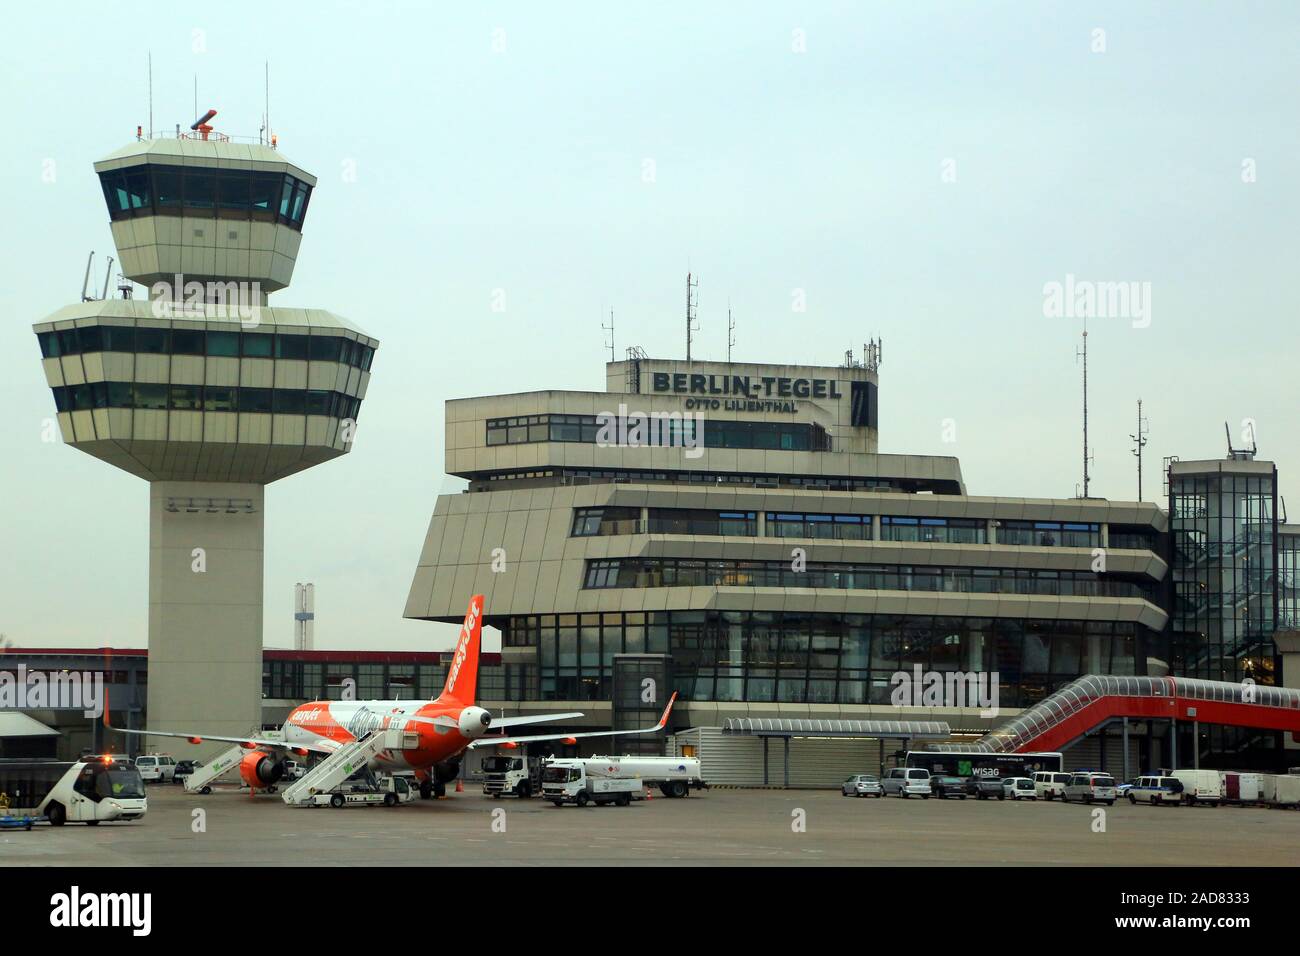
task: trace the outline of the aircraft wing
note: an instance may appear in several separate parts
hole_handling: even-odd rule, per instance
[[[158,736],[184,739],[196,744],[206,741],[217,741],[270,749],[289,751],[302,749],[324,754],[332,753],[337,746],[326,746],[323,742],[305,743],[290,743],[283,740],[271,740],[252,737],[232,737],[211,735],[129,729],[109,726],[109,729],[122,733],[143,736]]]
[[[511,717],[493,718],[490,725],[491,729],[502,729],[516,726],[555,721],[580,718],[585,715],[581,712],[572,712],[568,713],[561,713]]]
[[[581,738],[626,735],[634,735],[658,732],[666,727],[671,710],[677,696],[674,691],[658,723],[651,727],[634,730],[627,730],[552,734],[548,735],[534,735],[518,737],[482,737],[469,744],[467,750],[510,743],[518,744],[551,740],[561,740]]]

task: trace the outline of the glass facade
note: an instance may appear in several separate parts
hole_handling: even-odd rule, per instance
[[[537,647],[537,665],[506,666],[508,690],[532,695],[508,700],[610,700],[615,654],[669,654],[674,687],[685,700],[743,702],[889,704],[892,676],[901,670],[981,671],[998,673],[1000,706],[1021,707],[1034,703],[1084,673],[1136,674],[1144,628],[1127,623],[990,618],[722,611],[669,611],[513,617],[499,622],[506,646]]]
[[[1097,548],[1101,546],[1100,525],[1093,523],[1079,523],[1040,521],[1002,521],[997,528],[997,544],[1043,547],[1066,547]]]
[[[77,328],[37,333],[43,359],[86,353],[107,352],[305,360],[341,363],[366,371],[370,370],[375,349],[358,341],[335,334],[316,332],[309,334],[277,333],[202,329],[96,325]]]
[[[98,175],[111,219],[118,220],[141,216],[166,215],[277,222],[301,231],[313,186],[293,176],[275,172],[152,163],[104,171]]]
[[[268,698],[302,701],[341,699],[346,680],[354,681],[358,699],[434,699],[442,692],[447,670],[447,664],[405,661],[326,661],[263,657],[262,696]],[[511,675],[517,683],[507,692],[506,669],[502,665],[480,662],[477,697],[481,700],[522,700],[525,688],[517,682],[524,672],[524,668],[513,668]]]
[[[881,516],[881,540],[889,541],[974,544],[987,544],[987,521],[980,519],[936,518],[897,516]]]
[[[275,389],[132,382],[98,382],[72,386],[52,387],[57,411],[61,412],[82,411],[100,408],[125,408],[158,410],[267,413],[321,416],[355,420],[359,417],[360,399],[333,391],[299,389]]]
[[[1155,600],[1153,589],[1148,585],[1103,577],[1088,571],[1064,571],[1016,568],[956,567],[808,562],[804,570],[795,570],[789,561],[746,561],[648,557],[588,560],[584,580],[585,589],[693,586],[805,588],[1071,596],[1098,596]]]
[[[1278,591],[1278,616],[1277,625],[1279,629],[1300,629],[1300,534],[1282,532],[1279,536]]]
[[[1174,553],[1172,568],[1173,604],[1170,628],[1171,671],[1174,675],[1236,682],[1248,676],[1262,684],[1274,683],[1274,652],[1276,556],[1277,543],[1275,532],[1276,474],[1240,474],[1227,470],[1198,474],[1170,474],[1170,520]]]
[[[486,445],[495,446],[542,442],[571,442],[617,446],[679,447],[699,441],[700,447],[788,450],[830,450],[830,439],[824,428],[814,423],[781,423],[711,420],[698,423],[700,435],[696,436],[697,420],[674,413],[675,417],[654,419],[638,433],[635,418],[617,419],[586,415],[545,414],[486,420]]]
[[[723,511],[696,509],[674,509],[650,508],[649,512],[648,527],[650,533],[753,537],[758,534],[758,523],[756,513],[752,511]]]
[[[805,538],[851,540],[869,540],[873,537],[872,527],[873,523],[872,516],[855,514],[795,513],[768,512],[765,519],[767,535],[771,537],[788,538]]]

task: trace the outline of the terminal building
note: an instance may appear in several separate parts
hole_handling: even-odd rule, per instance
[[[672,361],[633,356],[607,365],[604,391],[542,391],[449,400],[446,404],[446,472],[469,482],[464,493],[438,497],[405,608],[406,617],[455,623],[469,594],[485,593],[485,622],[503,633],[499,696],[485,707],[582,710],[591,725],[628,728],[651,723],[664,695],[646,694],[646,686],[675,689],[677,728],[720,728],[749,717],[804,739],[796,750],[847,770],[848,741],[820,739],[816,726],[779,721],[940,720],[956,741],[978,737],[1083,675],[1186,676],[1220,681],[1300,684],[1300,660],[1288,640],[1296,625],[1298,527],[1279,524],[1277,469],[1242,452],[1221,460],[1171,462],[1167,472],[1168,506],[1087,498],[1033,499],[970,494],[956,458],[883,454],[877,449],[880,407],[877,363],[807,366]],[[1207,766],[1286,763],[1291,735],[1226,727],[1171,728],[1149,721],[1130,741],[1130,767],[1158,766],[1178,742]],[[898,706],[896,674],[996,673],[996,713],[955,703]],[[1122,765],[1113,727],[1072,745],[1067,765]],[[624,737],[625,750],[663,743]]]

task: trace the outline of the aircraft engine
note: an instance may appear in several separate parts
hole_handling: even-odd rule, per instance
[[[285,773],[285,760],[277,760],[273,755],[254,750],[243,757],[240,764],[240,777],[251,789],[266,789],[280,781]]]

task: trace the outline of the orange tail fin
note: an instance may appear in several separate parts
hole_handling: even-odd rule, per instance
[[[467,706],[475,704],[475,698],[481,639],[482,616],[484,601],[484,595],[476,595],[471,598],[447,676],[446,682],[440,700],[453,701]]]

